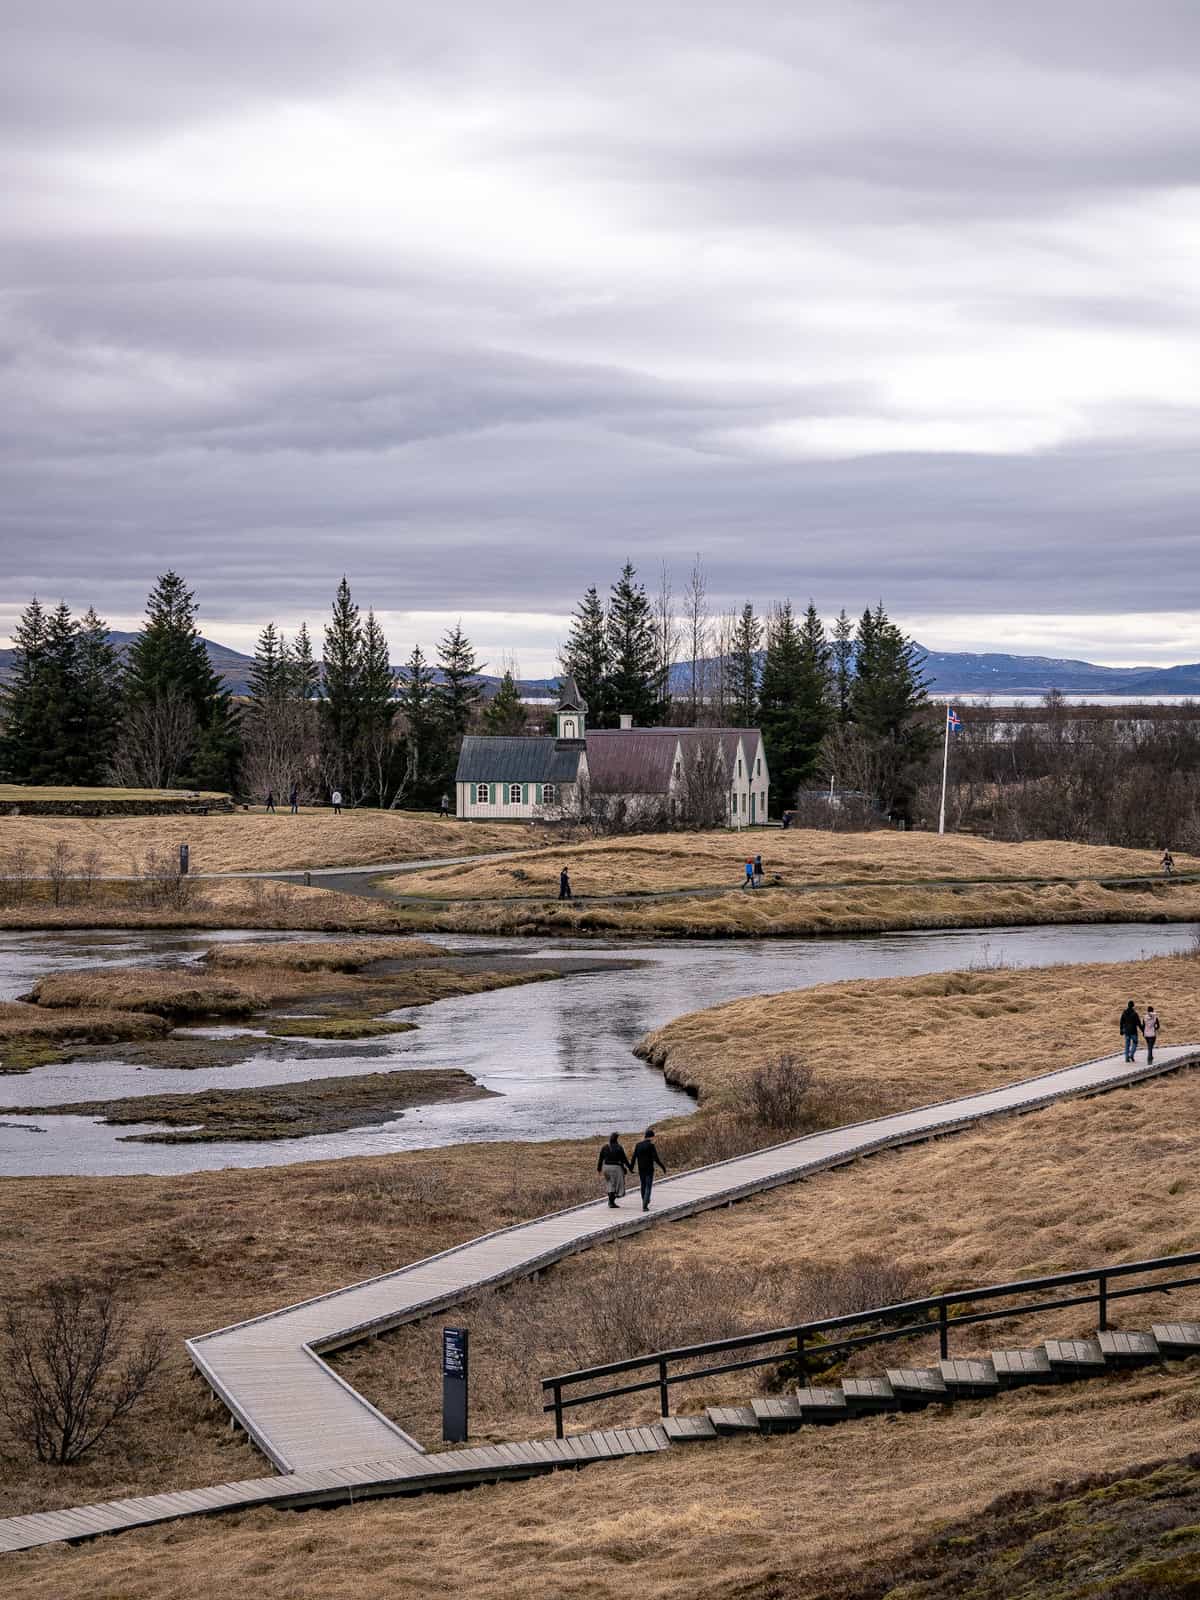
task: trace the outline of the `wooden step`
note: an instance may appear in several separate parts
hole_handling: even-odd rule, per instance
[[[1153,1334],[1140,1331],[1121,1331],[1105,1330],[1097,1334],[1097,1342],[1106,1361],[1109,1365],[1124,1366],[1144,1364],[1161,1360],[1161,1353],[1158,1343]]]
[[[709,1406],[706,1414],[719,1435],[729,1435],[759,1430],[759,1420],[751,1406]]]
[[[906,1369],[887,1369],[886,1378],[903,1410],[922,1409],[932,1403],[949,1403],[953,1398],[939,1370],[924,1368]]]
[[[801,1426],[802,1419],[798,1402],[794,1397],[755,1399],[751,1405],[761,1433],[772,1433],[793,1431]]]
[[[1052,1372],[1073,1377],[1095,1376],[1106,1370],[1106,1360],[1098,1342],[1094,1339],[1076,1340],[1046,1340],[1044,1346]]]
[[[899,1410],[901,1403],[887,1378],[849,1378],[842,1381],[847,1406],[853,1415],[868,1415]]]
[[[661,1426],[668,1439],[674,1444],[679,1444],[709,1440],[717,1438],[717,1429],[707,1415],[689,1415],[687,1416],[670,1416],[662,1419]]]
[[[1048,1384],[1056,1381],[1056,1375],[1052,1369],[1045,1349],[1041,1347],[1028,1349],[1008,1350],[993,1350],[990,1354],[1001,1388],[1010,1388],[1028,1384]]]
[[[799,1407],[801,1419],[805,1423],[830,1424],[845,1420],[850,1415],[846,1392],[841,1388],[809,1386],[796,1390],[796,1401]]]
[[[1162,1354],[1179,1357],[1200,1353],[1200,1323],[1192,1322],[1171,1322],[1153,1325],[1151,1331]]]
[[[955,1398],[990,1397],[998,1392],[999,1382],[996,1371],[990,1358],[950,1358],[939,1361],[939,1369],[947,1388]]]

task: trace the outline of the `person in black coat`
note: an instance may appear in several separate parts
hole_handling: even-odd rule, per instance
[[[634,1170],[620,1142],[619,1134],[614,1130],[607,1144],[602,1147],[598,1158],[597,1169],[604,1178],[607,1186],[609,1207],[616,1208],[618,1198],[625,1194],[625,1174]]]
[[[657,1150],[653,1128],[647,1128],[643,1138],[634,1148],[632,1163],[638,1169],[643,1211],[649,1209],[651,1195],[656,1165],[665,1175],[666,1169]]]
[[[570,900],[572,897],[572,891],[567,867],[565,867],[560,871],[559,890],[559,900]]]
[[[1142,1029],[1142,1020],[1133,1001],[1131,999],[1121,1014],[1119,1024],[1124,1044],[1125,1060],[1130,1063],[1136,1060],[1139,1033]]]

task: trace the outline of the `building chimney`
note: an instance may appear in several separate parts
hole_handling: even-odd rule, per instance
[[[620,713],[620,728],[623,730],[632,730],[633,722],[632,714],[626,713]]]

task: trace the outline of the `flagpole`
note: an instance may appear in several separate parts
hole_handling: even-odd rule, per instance
[[[945,811],[948,765],[948,756],[950,721],[950,705],[947,701],[945,712],[943,769],[938,833],[943,836],[945,829]]]

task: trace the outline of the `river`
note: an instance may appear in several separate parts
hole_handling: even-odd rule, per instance
[[[537,963],[565,951],[629,959],[638,965],[445,1001],[391,1014],[417,1023],[417,1031],[392,1037],[380,1058],[348,1058],[339,1044],[312,1042],[309,1059],[281,1063],[264,1055],[233,1066],[185,1072],[128,1065],[115,1044],[111,1061],[50,1066],[0,1078],[0,1175],[176,1173],[227,1167],[255,1167],[477,1141],[553,1139],[631,1130],[692,1109],[692,1100],[631,1054],[642,1034],[684,1013],[739,998],[844,979],[904,976],[1002,962],[1014,967],[1133,959],[1186,949],[1196,936],[1193,925],[1123,924],[906,933],[858,938],[702,942],[554,941],[439,936],[439,943],[458,952],[501,951]],[[385,1125],[279,1142],[160,1145],[127,1142],[149,1125],[110,1127],[76,1116],[6,1117],[5,1107],[257,1085],[318,1077],[441,1066],[463,1068],[499,1097],[413,1109]],[[245,942],[246,933],[118,932],[0,934],[0,999],[20,995],[38,975],[64,968],[198,959],[206,947],[225,938]]]

